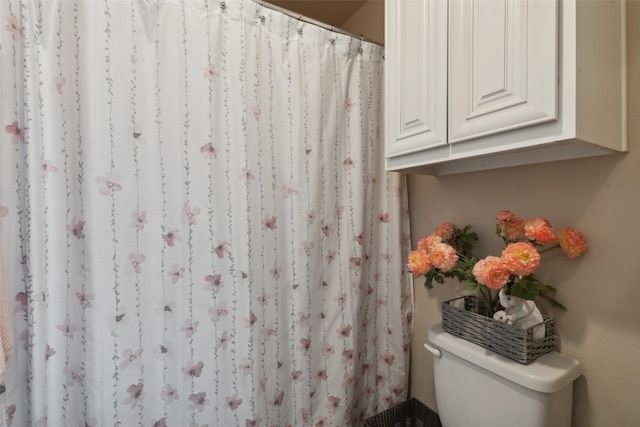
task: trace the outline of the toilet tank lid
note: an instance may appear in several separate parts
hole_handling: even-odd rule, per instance
[[[581,368],[579,362],[565,355],[554,351],[546,354],[525,365],[500,355],[494,352],[443,331],[442,325],[438,324],[430,328],[428,332],[428,340],[443,351],[451,353],[467,361],[528,389],[545,393],[552,393],[562,389],[581,375]]]

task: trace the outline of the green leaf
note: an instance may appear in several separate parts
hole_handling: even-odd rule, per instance
[[[424,284],[427,289],[431,289],[433,288],[432,279],[430,276],[425,276],[425,284]]]
[[[475,293],[475,292],[479,291],[480,287],[480,285],[476,282],[469,281],[468,284],[468,288],[470,291]]]
[[[535,277],[533,275],[529,275],[522,278],[514,283],[511,287],[509,294],[516,297],[529,300],[534,300],[539,295],[541,287],[542,287]]]
[[[542,294],[541,297],[544,298],[549,301],[552,306],[552,307],[566,311],[567,311],[566,307],[563,305],[558,301],[551,297],[547,295]]]

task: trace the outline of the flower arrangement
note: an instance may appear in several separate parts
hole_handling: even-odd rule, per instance
[[[417,248],[408,255],[408,268],[416,276],[426,276],[425,286],[429,289],[433,287],[433,281],[444,283],[444,278],[457,278],[460,282],[467,283],[470,291],[477,293],[484,303],[486,316],[491,317],[500,309],[498,291],[504,289],[505,294],[528,300],[535,300],[538,296],[549,300],[553,307],[565,309],[563,305],[553,298],[557,289],[541,282],[533,275],[540,265],[541,254],[558,248],[571,260],[584,254],[588,247],[586,238],[578,231],[570,227],[555,230],[545,217],[536,217],[526,221],[507,210],[497,212],[496,234],[503,239],[505,246],[500,256],[488,256],[481,259],[472,253],[473,243],[478,240],[478,235],[470,231],[472,227],[468,225],[461,229],[449,222],[443,223],[431,234],[420,239]]]

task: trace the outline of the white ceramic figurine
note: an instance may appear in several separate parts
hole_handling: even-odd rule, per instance
[[[533,330],[533,334],[534,338],[539,339],[544,338],[545,334],[545,326],[543,323],[543,317],[536,305],[534,301],[526,300],[506,294],[502,288],[499,293],[499,297],[501,304],[505,309],[507,323],[512,324],[522,329],[526,329],[532,326],[536,325]]]

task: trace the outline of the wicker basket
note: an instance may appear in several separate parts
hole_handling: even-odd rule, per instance
[[[473,296],[466,296],[447,301],[442,303],[442,322],[443,330],[523,364],[527,364],[539,357],[554,350],[556,346],[556,337],[554,331],[554,320],[543,314],[543,322],[545,326],[545,337],[538,339],[533,338],[533,330],[537,325],[524,330],[495,320],[480,314],[481,300]]]
[[[364,421],[364,427],[442,427],[438,415],[415,398],[412,398],[404,402],[394,406]]]

